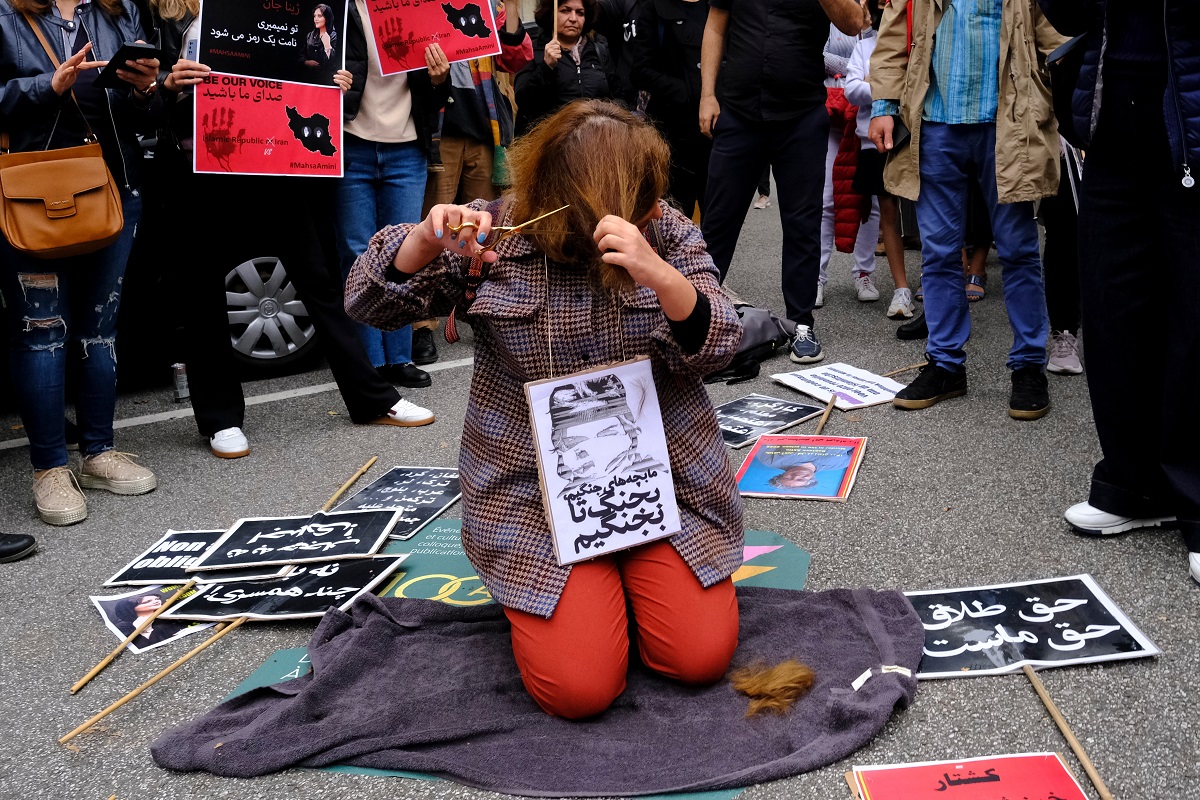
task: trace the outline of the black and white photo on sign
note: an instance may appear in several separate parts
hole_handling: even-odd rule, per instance
[[[390,534],[391,539],[409,539],[461,498],[461,486],[457,468],[395,466],[382,476],[335,507],[334,511],[363,510],[394,510],[400,513]]]
[[[1129,619],[1088,574],[1043,580],[957,589],[906,592],[925,627],[925,646],[917,677],[925,679],[1000,674],[1020,671],[1025,663],[1037,668],[1156,656],[1161,652]]]
[[[188,573],[188,569],[200,559],[201,555],[225,534],[225,530],[194,530],[180,531],[168,530],[161,538],[105,582],[104,586],[144,585],[178,583],[182,584],[195,577],[199,583],[208,580],[249,580],[281,576],[287,567],[259,567],[210,573],[201,577],[201,573]]]
[[[632,360],[566,376],[526,384],[541,483],[557,559],[564,565],[669,536],[681,529],[665,435],[649,358],[639,357]]]
[[[821,415],[823,411],[822,407],[759,394],[752,394],[714,407],[724,442],[730,447],[739,448],[754,442],[761,435],[775,433]]]
[[[154,614],[181,586],[175,585],[146,585],[126,593],[115,595],[90,597],[105,625],[119,640],[124,640],[148,617]],[[135,654],[167,644],[180,638],[213,627],[202,622],[183,620],[168,620],[160,616],[127,645],[127,649]],[[197,591],[193,589],[187,594],[192,595]]]
[[[843,411],[871,406],[890,402],[904,385],[890,378],[875,374],[844,363],[834,363],[812,368],[771,375],[771,379],[825,403],[836,395],[835,407]]]
[[[228,584],[210,584],[200,587],[195,594],[175,604],[162,615],[170,619],[220,621],[240,617],[262,620],[294,619],[320,617],[331,607],[346,609],[358,596],[373,589],[396,571],[409,554],[399,554],[331,562],[294,565],[285,577],[271,580]]]
[[[246,518],[240,519],[189,568],[189,572],[279,564],[288,564],[370,557],[382,547],[395,524],[398,512],[390,510],[371,511],[319,512],[309,517]]]

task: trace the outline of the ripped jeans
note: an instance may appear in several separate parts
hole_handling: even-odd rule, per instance
[[[73,396],[82,455],[91,456],[113,448],[113,422],[116,398],[116,370],[115,339],[122,282],[142,207],[141,195],[122,190],[125,227],[116,242],[95,253],[55,260],[34,259],[15,250],[0,236],[0,281],[10,333],[10,367],[17,403],[30,443],[30,458],[35,471],[67,465],[64,418],[67,404],[67,371],[72,370]]]

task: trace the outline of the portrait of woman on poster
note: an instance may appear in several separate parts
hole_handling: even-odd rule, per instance
[[[340,65],[340,55],[338,49],[338,37],[333,9],[328,4],[320,3],[315,6],[313,12],[314,29],[307,34],[303,59],[305,65],[318,71],[322,78],[321,83],[332,83],[333,75]]]
[[[137,595],[121,599],[112,607],[112,620],[124,636],[131,634],[145,619],[153,614],[163,603],[157,594],[149,593],[144,595]],[[177,635],[180,629],[179,623],[156,620],[137,636],[132,643],[140,649],[165,641]]]

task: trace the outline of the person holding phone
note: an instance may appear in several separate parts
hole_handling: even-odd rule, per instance
[[[97,74],[125,43],[145,40],[139,9],[130,0],[95,0],[89,3],[50,3],[43,0],[0,0],[0,110],[11,153],[75,147],[95,135],[120,193],[125,224],[117,241],[95,252],[64,259],[36,259],[16,250],[0,237],[0,294],[9,311],[10,361],[16,402],[30,443],[29,454],[34,472],[32,490],[39,517],[48,524],[65,525],[83,521],[89,512],[82,488],[98,488],[125,495],[145,494],[158,486],[155,474],[128,454],[115,451],[113,422],[116,402],[116,328],[124,274],[142,212],[141,177],[142,150],[137,137],[156,89],[158,59],[140,59],[116,64],[117,87],[106,89],[96,85]],[[77,475],[69,466],[64,419],[68,363],[79,379],[74,398],[83,461]],[[45,52],[39,33],[55,55]]]
[[[868,64],[873,113],[867,134],[879,152],[888,154],[883,185],[889,193],[915,201],[922,242],[925,318],[928,329],[927,365],[892,401],[898,409],[922,409],[967,392],[965,346],[970,334],[969,302],[964,292],[962,254],[968,181],[978,181],[990,215],[996,249],[1004,271],[1005,299],[1014,340],[1008,359],[1012,385],[1008,413],[1013,419],[1034,420],[1048,414],[1050,401],[1045,371],[1048,329],[1039,240],[1032,202],[1058,191],[1058,135],[1045,78],[1045,57],[1065,40],[1048,24],[1035,0],[985,0],[945,3],[928,0],[893,0],[884,7],[877,45]],[[908,146],[896,147],[897,115],[913,134]],[[910,75],[913,64],[924,67]]]

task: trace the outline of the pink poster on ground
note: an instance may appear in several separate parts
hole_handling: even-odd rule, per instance
[[[342,137],[342,91],[337,88],[212,72],[204,84],[196,87],[194,170],[199,173],[215,173],[341,177],[343,173],[341,153]]]
[[[425,48],[431,44],[438,43],[450,63],[500,54],[501,49],[491,0],[365,0],[369,20],[367,24],[375,40],[383,76],[426,67]]]

